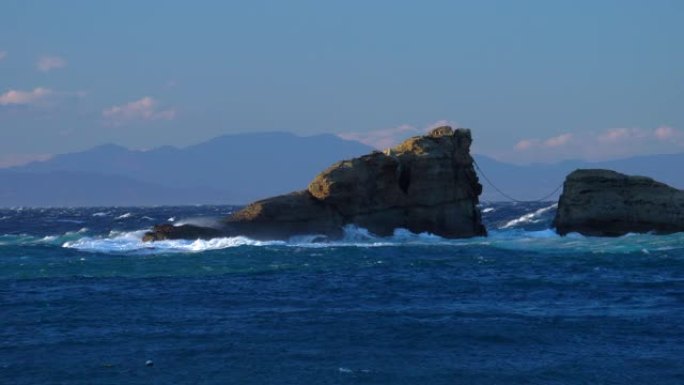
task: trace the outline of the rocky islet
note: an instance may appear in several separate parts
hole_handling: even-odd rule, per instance
[[[684,231],[684,191],[677,189],[644,176],[629,176],[611,170],[595,169],[580,169],[569,174],[564,183],[563,192],[559,200],[557,212],[553,224],[559,234],[564,235],[575,232],[590,236],[618,236],[630,233],[648,233],[664,234]]]
[[[397,146],[383,152],[377,151],[367,155],[335,163],[314,178],[307,189],[258,201],[222,220],[216,228],[209,228],[190,225],[174,226],[166,224],[156,226],[143,237],[145,241],[169,239],[190,239],[240,235],[258,239],[287,239],[295,235],[318,234],[331,239],[342,237],[344,225],[355,225],[381,236],[391,235],[396,228],[404,228],[416,233],[427,232],[448,238],[460,238],[486,235],[478,205],[482,187],[473,166],[473,159],[470,154],[472,139],[470,130],[441,126],[422,136],[412,137]]]

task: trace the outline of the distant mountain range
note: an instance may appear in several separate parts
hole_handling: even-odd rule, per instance
[[[33,206],[113,206],[195,204],[242,204],[261,198],[305,188],[314,176],[334,162],[371,152],[373,148],[357,142],[344,140],[334,135],[321,135],[302,137],[287,133],[274,132],[249,134],[227,135],[185,148],[163,147],[147,151],[130,150],[116,145],[102,145],[86,151],[59,155],[49,160],[31,163],[23,166],[0,170],[0,207]],[[676,166],[684,164],[684,154],[636,157],[606,162],[567,161],[555,164],[538,164],[522,166],[504,163],[482,155],[475,155],[481,182],[484,186],[482,201],[502,201],[508,199],[488,183],[487,178],[500,190],[510,197],[521,200],[535,200],[549,194],[561,184],[567,174],[576,168],[606,168],[630,174],[645,175],[679,188],[684,188],[684,173]],[[546,198],[553,201],[558,198],[559,191]]]
[[[86,151],[59,155],[49,160],[31,163],[23,166],[0,170],[0,207],[33,206],[109,206],[192,204],[242,204],[257,199],[305,188],[315,175],[336,161],[365,154],[374,149],[360,143],[346,140],[330,134],[303,137],[280,132],[220,136],[205,142],[183,148],[163,147],[147,151],[130,150],[124,147],[110,144],[99,146]]]

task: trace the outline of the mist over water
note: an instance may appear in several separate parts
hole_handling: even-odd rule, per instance
[[[242,237],[141,243],[141,234],[154,223],[209,223],[235,210],[229,206],[0,210],[0,383],[235,383],[246,384],[357,383],[390,384],[404,383],[535,384],[638,383],[679,384],[684,382],[681,360],[684,351],[684,233],[668,235],[632,234],[616,238],[594,238],[573,234],[560,238],[549,227],[556,210],[553,202],[534,204],[486,203],[482,206],[489,237],[451,240],[399,230],[391,237],[376,237],[361,228],[347,227],[343,240],[316,243],[312,234],[287,241],[261,242]]]

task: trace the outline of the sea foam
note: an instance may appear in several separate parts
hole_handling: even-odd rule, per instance
[[[520,229],[503,229],[491,231],[488,237],[479,237],[463,239],[447,239],[428,233],[416,234],[404,229],[397,229],[392,236],[386,237],[375,236],[365,229],[352,226],[346,226],[342,239],[326,242],[321,235],[305,235],[291,238],[287,241],[260,241],[241,236],[216,238],[207,240],[167,240],[152,242],[143,242],[142,237],[146,230],[126,232],[112,232],[106,236],[81,236],[77,239],[60,237],[43,239],[43,242],[53,243],[62,240],[62,246],[88,252],[107,253],[132,253],[147,254],[170,253],[194,253],[238,247],[279,247],[318,248],[341,247],[366,248],[373,247],[405,247],[409,246],[466,248],[471,247],[488,247],[505,250],[527,251],[546,255],[585,252],[597,254],[612,253],[620,254],[682,249],[684,244],[684,234],[661,235],[639,234],[613,238],[586,237],[576,233],[561,237],[551,229],[536,231],[527,231]],[[29,243],[39,242],[33,238]],[[29,241],[24,237],[20,242]],[[69,234],[70,238],[79,234]]]

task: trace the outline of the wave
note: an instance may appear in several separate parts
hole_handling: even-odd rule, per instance
[[[510,220],[500,227],[500,229],[505,229],[514,227],[523,224],[534,223],[538,223],[544,221],[543,214],[557,208],[558,204],[555,203],[549,206],[541,208],[531,213],[525,214],[515,219]]]
[[[668,235],[632,234],[617,238],[586,237],[576,234],[560,237],[549,226],[555,205],[542,204],[506,209],[515,205],[486,207],[495,208],[496,213],[488,212],[489,236],[466,239],[447,239],[428,233],[416,234],[404,229],[398,229],[390,237],[379,237],[362,228],[347,226],[341,239],[328,242],[323,235],[312,234],[294,237],[286,241],[260,241],[244,237],[227,237],[208,240],[171,240],[144,244],[141,239],[146,230],[131,230],[145,226],[138,221],[135,227],[126,227],[120,231],[111,231],[112,226],[123,226],[122,221],[114,225],[103,224],[102,219],[75,226],[48,226],[57,230],[51,234],[40,231],[39,235],[32,233],[27,225],[27,231],[16,234],[0,235],[0,247],[22,246],[61,247],[93,253],[124,253],[128,254],[165,253],[191,253],[240,247],[263,247],[286,248],[290,247],[319,248],[351,247],[358,248],[383,247],[421,247],[476,248],[522,251],[544,255],[558,254],[569,255],[583,253],[601,254],[606,253],[654,253],[658,255],[681,253],[684,249],[684,233]],[[194,215],[170,216],[165,212],[122,210],[100,208],[83,214],[73,210],[61,215],[66,215],[92,218],[94,214],[106,214],[112,218],[134,218],[148,221],[152,218],[167,218],[175,224],[189,223],[207,226],[216,224],[217,218],[199,218]],[[39,216],[34,221],[46,220],[54,223],[54,217],[44,218],[42,212],[31,212],[27,214]],[[16,231],[14,227],[5,227],[9,231]],[[1,213],[6,216],[18,216],[10,213]],[[35,223],[31,217],[27,217],[29,223]],[[75,220],[67,223],[83,223]]]
[[[13,246],[36,245],[44,244],[47,245],[61,245],[66,242],[83,238],[84,234],[88,233],[89,229],[84,227],[76,231],[69,231],[59,235],[36,236],[25,234],[6,234],[0,236],[0,245],[5,246]]]
[[[243,246],[286,245],[285,241],[257,241],[243,236],[233,237],[217,238],[206,240],[168,240],[152,242],[143,242],[142,237],[147,230],[139,230],[128,232],[122,232],[112,231],[107,237],[84,237],[76,240],[64,242],[62,247],[76,249],[84,251],[108,253],[127,252],[155,253],[172,252],[199,252]]]
[[[193,225],[202,227],[217,228],[217,229],[222,227],[221,219],[216,217],[192,217],[190,218],[186,218],[177,220],[173,217],[176,226],[187,225]],[[169,218],[169,221],[174,222],[170,220],[172,218]]]
[[[109,253],[137,253],[148,254],[176,252],[193,253],[239,247],[262,247],[266,246],[279,247],[319,248],[342,247],[368,248],[373,247],[457,247],[461,248],[476,247],[486,247],[504,250],[529,251],[534,253],[553,254],[591,253],[596,254],[614,253],[618,254],[664,252],[684,249],[684,233],[668,235],[632,234],[616,238],[586,237],[575,233],[562,237],[550,229],[535,231],[528,231],[519,229],[491,231],[489,237],[479,237],[463,239],[447,239],[428,233],[416,234],[404,229],[397,229],[391,237],[379,237],[362,228],[347,225],[342,239],[334,241],[320,241],[324,238],[316,234],[294,237],[286,241],[260,241],[241,236],[217,238],[206,240],[167,240],[150,243],[142,242],[142,236],[148,230],[142,230],[127,232],[111,232],[106,236],[88,236],[65,241],[61,246],[88,252]]]

